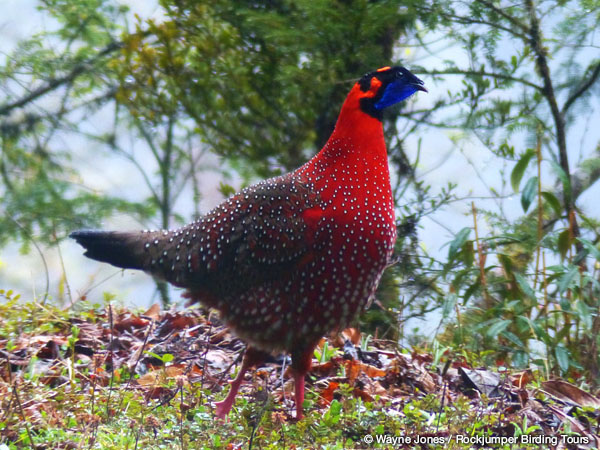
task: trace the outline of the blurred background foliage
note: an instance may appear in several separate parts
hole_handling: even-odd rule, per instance
[[[594,385],[599,378],[599,219],[597,210],[585,211],[578,199],[595,184],[600,173],[599,142],[576,148],[577,136],[591,128],[590,116],[598,113],[600,66],[594,32],[600,19],[600,3],[594,0],[502,2],[479,0],[467,3],[450,0],[401,3],[383,0],[276,0],[263,2],[175,0],[160,0],[160,17],[132,20],[127,8],[112,0],[40,0],[38,7],[58,25],[21,41],[0,67],[0,245],[18,241],[26,252],[33,243],[40,249],[59,243],[72,229],[96,226],[116,213],[129,214],[143,224],[166,228],[185,223],[207,211],[200,210],[204,155],[213,154],[245,184],[296,168],[322,147],[333,128],[341,104],[352,83],[365,72],[384,65],[402,63],[424,78],[429,88],[454,79],[447,90],[433,92],[429,105],[419,108],[412,103],[389,111],[384,120],[398,212],[397,263],[385,273],[375,303],[361,319],[362,329],[376,336],[431,347],[432,339],[404,329],[404,322],[413,317],[437,317],[433,347],[438,353],[464,359],[478,353],[482,362],[528,367],[532,362],[550,374],[586,375]],[[457,149],[474,141],[489,153],[502,181],[503,191],[483,180],[486,191],[458,198],[451,183],[430,186],[416,169],[421,157],[437,148],[421,148],[417,137],[438,131],[452,133]],[[94,158],[120,158],[141,174],[144,184],[135,198],[90,188],[78,164],[78,154],[64,142],[91,143],[101,149]],[[422,244],[426,220],[460,202],[471,213],[472,225],[458,230],[444,223],[454,235],[445,253],[429,253]],[[182,195],[192,195],[194,206],[184,214],[173,207]],[[226,196],[238,189],[224,180],[219,189]],[[419,65],[421,55],[434,56],[434,63]],[[507,202],[517,192],[521,204],[516,208]],[[169,302],[166,286],[158,284],[164,302]],[[406,153],[408,139],[419,152]],[[128,144],[133,141],[143,144],[141,151]]]

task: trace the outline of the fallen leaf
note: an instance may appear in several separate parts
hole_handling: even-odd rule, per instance
[[[509,378],[511,382],[514,386],[522,389],[534,379],[533,372],[529,369],[522,371],[511,375]]]
[[[158,303],[154,303],[146,312],[142,314],[142,315],[150,318],[156,321],[160,318],[160,306]]]
[[[550,380],[541,383],[544,391],[563,401],[573,403],[579,406],[598,408],[600,407],[600,399],[585,391],[567,382],[560,380]]]
[[[357,345],[360,343],[361,338],[361,334],[359,330],[355,328],[346,328],[346,329],[342,331],[342,336],[352,342],[352,344]]]
[[[166,383],[170,379],[172,379],[180,375],[184,372],[184,368],[179,365],[173,365],[164,368],[148,372],[138,379],[137,381],[139,385],[147,387],[150,386],[157,386]]]
[[[339,383],[331,381],[330,381],[328,386],[320,393],[321,397],[327,405],[331,403],[333,399],[334,393],[339,387]]]

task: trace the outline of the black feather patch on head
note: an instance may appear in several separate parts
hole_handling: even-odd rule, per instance
[[[364,97],[360,99],[361,109],[366,113],[377,119],[381,120],[383,108],[378,105],[390,83],[401,81],[407,85],[418,86],[418,90],[426,90],[421,87],[424,83],[407,69],[401,66],[394,66],[385,68],[370,72],[361,77],[358,83],[361,91],[366,93],[371,90],[372,82],[372,78],[377,78],[381,83],[381,85],[373,97]]]

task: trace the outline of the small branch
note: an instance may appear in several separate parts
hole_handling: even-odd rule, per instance
[[[8,218],[29,238],[31,242],[34,246],[40,257],[44,266],[45,276],[45,281],[46,283],[44,297],[41,303],[44,306],[49,294],[49,287],[50,283],[48,266],[44,255],[40,247],[30,232],[15,219],[9,216]]]
[[[451,19],[461,24],[466,25],[484,25],[492,28],[501,30],[514,36],[522,39],[526,39],[526,37],[523,33],[519,33],[516,29],[503,26],[496,22],[492,22],[485,20],[453,14],[442,12],[441,15],[445,18]],[[430,8],[422,8],[420,9],[425,10],[431,13],[437,13]]]
[[[571,185],[572,181],[571,172],[569,166],[569,160],[566,139],[566,126],[563,112],[559,109],[547,60],[548,56],[547,51],[544,45],[539,19],[537,16],[535,6],[533,0],[526,0],[525,3],[527,11],[530,17],[531,26],[529,43],[535,55],[536,65],[537,70],[540,77],[543,81],[544,87],[542,92],[550,108],[556,130],[556,138],[558,150],[559,163]],[[569,227],[573,234],[573,239],[580,236],[579,226],[576,219],[574,201],[569,189],[565,189],[563,193],[565,212],[570,221]],[[575,241],[575,245],[578,253],[583,250],[583,245],[579,241]]]
[[[537,199],[538,197],[537,220],[537,232],[536,255],[535,272],[533,284],[533,288],[536,289],[538,279],[541,250],[541,241],[543,237],[543,212],[542,189],[542,183],[541,179],[542,175],[541,168],[542,156],[541,152],[542,142],[542,137],[540,132],[538,131],[536,150],[537,166],[538,186]]]
[[[454,69],[447,69],[449,70],[435,71],[414,71],[418,74],[437,75],[456,75],[479,76],[487,77],[520,83],[537,90],[543,93],[544,87],[536,84],[525,79],[508,75],[490,72],[468,70]]]
[[[486,0],[476,0],[476,2],[481,4],[493,11],[500,16],[504,18],[509,22],[515,27],[519,28],[525,35],[529,34],[531,30],[524,24],[514,17],[509,14],[504,10],[494,5],[493,3]],[[498,27],[498,25],[494,23],[493,27]]]
[[[108,306],[109,314],[110,337],[109,342],[109,352],[111,360],[111,376],[110,378],[108,396],[106,402],[106,420],[110,420],[110,403],[112,390],[114,382],[115,362],[113,347],[113,342],[114,324],[112,306],[110,302]]]
[[[561,113],[564,115],[576,100],[586,92],[597,80],[600,76],[600,62],[598,62],[593,70],[591,75],[586,81],[581,83],[577,89],[569,96],[562,108]]]
[[[14,109],[19,108],[54,90],[62,85],[67,84],[75,80],[78,76],[91,70],[96,63],[103,57],[115,51],[120,49],[124,46],[124,42],[112,42],[92,58],[78,64],[68,73],[61,77],[52,79],[44,85],[34,90],[24,97],[11,103],[0,106],[0,116],[9,114]]]
[[[483,247],[480,241],[479,236],[477,218],[477,210],[474,202],[471,202],[472,211],[474,226],[475,241],[478,255],[479,262],[480,276],[483,295],[487,302],[489,301],[489,297],[486,274],[485,271],[485,264],[486,256],[483,251]]]
[[[15,400],[24,425],[32,448],[36,448],[31,433],[28,420],[25,417],[21,401],[20,400],[17,388],[17,380],[12,380],[10,372],[10,355],[7,350],[6,354],[7,366],[9,373],[9,381],[12,385],[12,389]]]

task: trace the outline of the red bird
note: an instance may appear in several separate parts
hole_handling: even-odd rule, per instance
[[[293,172],[260,182],[234,195],[200,219],[178,230],[131,232],[78,231],[70,235],[87,250],[85,256],[123,268],[140,269],[186,290],[186,297],[218,310],[226,323],[247,345],[242,366],[226,398],[216,405],[216,415],[223,419],[232,408],[236,394],[247,370],[263,361],[267,353],[285,351],[291,353],[295,387],[296,417],[302,418],[304,394],[304,379],[310,367],[314,348],[323,335],[347,326],[374,295],[381,276],[391,257],[396,237],[395,216],[381,116],[383,109],[405,99],[418,91],[426,91],[421,80],[403,67],[385,67],[363,76],[353,87],[343,105],[334,131],[323,149],[308,162]]]

